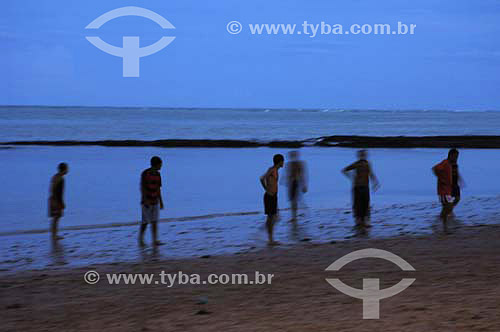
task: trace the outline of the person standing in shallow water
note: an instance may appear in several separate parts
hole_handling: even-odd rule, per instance
[[[291,151],[289,154],[290,161],[286,164],[285,172],[286,176],[286,182],[288,189],[288,197],[290,201],[291,205],[292,217],[291,221],[295,221],[297,218],[298,203],[301,193],[307,193],[307,175],[305,163],[300,159],[299,155],[299,151]]]
[[[437,191],[442,207],[440,217],[445,227],[449,216],[460,200],[460,184],[462,180],[458,171],[458,162],[459,153],[457,149],[451,149],[448,153],[448,158],[433,167],[432,169],[437,178]]]
[[[260,177],[261,184],[265,190],[264,199],[264,203],[265,213],[267,216],[266,222],[266,226],[268,234],[268,245],[275,245],[280,244],[273,240],[273,233],[274,225],[277,219],[278,211],[278,179],[279,175],[278,172],[279,168],[283,167],[284,161],[284,157],[280,154],[276,154],[273,158],[273,166],[269,168],[265,174]]]
[[[65,208],[64,197],[64,176],[68,173],[69,169],[67,163],[60,163],[58,166],[58,171],[51,179],[49,193],[49,217],[52,218],[51,227],[51,234],[53,240],[59,240],[63,238],[63,237],[57,235],[58,231],[58,225],[59,221],[63,214]]]
[[[141,188],[141,199],[142,219],[139,236],[139,245],[144,247],[144,233],[148,224],[151,224],[152,236],[154,246],[160,245],[164,244],[158,240],[157,227],[159,216],[159,210],[164,208],[161,192],[161,188],[162,184],[160,170],[162,166],[162,161],[160,157],[155,156],[151,158],[150,163],[151,167],[143,171],[141,175],[140,190]]]
[[[372,227],[366,222],[370,215],[370,189],[369,187],[370,179],[372,180],[373,190],[375,191],[380,187],[378,180],[373,172],[370,164],[367,160],[367,150],[360,150],[358,153],[358,161],[346,167],[342,170],[343,174],[350,178],[350,172],[354,171],[353,187],[352,191],[353,199],[353,212],[356,222],[356,226],[361,227]]]
[[[452,169],[452,188],[453,206],[452,213],[454,208],[459,203],[461,196],[461,189],[459,189],[465,185],[460,173],[459,174],[458,162],[457,164],[459,154],[458,150],[454,149],[456,151],[457,157],[455,161],[451,163]]]

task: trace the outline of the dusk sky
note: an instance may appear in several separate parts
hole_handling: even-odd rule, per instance
[[[165,1],[60,1],[16,1],[10,0],[0,13],[1,69],[0,104],[9,105],[150,106],[173,107],[388,109],[465,109],[500,110],[500,3],[494,0],[468,1],[405,0],[359,1],[271,1],[267,0],[235,1],[224,0],[206,1],[179,0]],[[314,39],[306,35],[251,35],[247,24],[264,23],[287,23],[301,25],[304,21],[342,25],[386,23],[396,27],[398,21],[417,25],[414,35],[317,35]],[[176,36],[175,40],[160,52],[140,59],[140,78],[122,77],[122,59],[102,52],[86,40],[85,36],[98,36],[108,43],[122,47],[122,36],[139,36],[141,47],[152,44],[164,36]],[[120,17],[106,23],[98,30],[91,31],[84,28],[93,20],[108,11],[122,6],[138,6],[154,11],[175,25],[176,30],[163,30],[158,24],[141,17]],[[226,24],[234,20],[241,22],[244,30],[238,35],[228,34]]]

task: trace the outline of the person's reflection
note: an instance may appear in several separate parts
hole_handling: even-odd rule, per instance
[[[293,241],[309,241],[310,237],[307,231],[307,227],[303,224],[305,223],[298,223],[297,220],[291,220],[290,223],[289,232],[290,230],[290,239]]]
[[[51,241],[51,250],[50,254],[53,261],[54,265],[65,265],[67,264],[65,256],[65,251],[64,247],[58,240],[53,238]]]
[[[356,226],[354,227],[353,228],[353,237],[369,237],[369,229],[365,227],[360,227]]]
[[[430,227],[433,233],[436,234],[440,235],[442,234],[447,235],[451,234],[459,228],[464,226],[464,224],[462,220],[454,218],[450,218],[448,219],[446,224],[443,224],[440,216],[438,217],[433,219],[430,224]]]
[[[160,255],[158,246],[152,246],[151,249],[139,248],[140,254],[143,262],[149,262],[158,261],[160,257]]]
[[[296,220],[292,220],[291,223],[290,231],[290,235],[291,239],[295,241],[299,241],[300,239],[300,231],[299,226]]]

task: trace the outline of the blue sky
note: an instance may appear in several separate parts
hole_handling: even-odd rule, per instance
[[[0,13],[1,70],[0,104],[112,106],[221,107],[375,109],[500,109],[500,2],[491,0],[463,1],[350,0],[284,1],[259,0],[245,1],[214,0],[84,1],[16,1],[10,0]],[[417,25],[414,35],[325,35],[312,38],[304,35],[254,36],[248,32],[247,23],[282,23],[301,24],[306,20],[312,23],[344,24],[404,23]],[[91,33],[111,44],[121,46],[123,36],[140,36],[141,46],[152,44],[165,35],[176,36],[175,40],[163,50],[140,60],[140,78],[122,78],[122,59],[100,51],[84,38]],[[155,23],[141,17],[121,17],[108,22],[96,31],[85,30],[86,25],[105,12],[124,6],[137,6],[149,9],[163,16],[175,26],[176,30],[163,30]],[[226,31],[226,24],[234,19],[240,21],[243,25],[242,34],[232,35]]]

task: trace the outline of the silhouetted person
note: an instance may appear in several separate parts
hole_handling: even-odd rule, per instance
[[[453,205],[453,209],[459,203],[461,196],[461,187],[464,186],[464,182],[459,171],[458,162],[457,164],[459,152],[455,148],[456,154],[457,152],[457,157],[455,161],[451,163],[452,171],[452,189]]]
[[[65,208],[64,197],[64,176],[68,173],[69,169],[67,163],[60,163],[58,166],[58,171],[51,179],[49,193],[49,217],[52,218],[51,228],[52,240],[58,240],[64,238],[57,235],[58,229],[58,225],[59,221],[63,214]]]
[[[276,154],[273,158],[273,166],[269,168],[265,174],[259,178],[262,185],[265,190],[264,198],[264,202],[265,214],[267,215],[266,226],[268,234],[268,244],[273,245],[280,244],[274,241],[273,236],[273,231],[274,225],[276,221],[278,212],[278,179],[279,175],[278,172],[279,168],[283,167],[284,161],[284,157],[280,154]]]
[[[144,233],[148,224],[151,224],[152,236],[154,245],[164,244],[158,240],[157,227],[159,216],[159,210],[164,208],[161,192],[161,188],[162,184],[160,170],[162,166],[162,159],[154,155],[150,161],[151,167],[143,171],[141,175],[141,181],[140,185],[141,193],[142,220],[139,237],[139,244],[144,247]]]
[[[455,148],[448,151],[448,158],[433,167],[432,169],[437,178],[437,190],[442,206],[442,210],[440,216],[445,227],[448,219],[449,214],[453,211],[454,206],[456,206],[460,199],[460,187],[461,179],[458,170],[458,164],[457,164],[459,153]]]
[[[356,226],[367,227],[372,226],[367,223],[367,219],[370,215],[370,189],[369,187],[370,179],[372,180],[373,190],[376,191],[379,186],[378,180],[373,172],[370,164],[367,160],[367,150],[359,150],[358,153],[358,161],[357,161],[343,169],[342,172],[350,179],[350,172],[354,171],[353,187],[352,191],[353,201],[353,212],[356,222]]]
[[[307,174],[305,164],[306,163],[300,160],[299,151],[291,151],[289,154],[290,161],[286,164],[285,172],[286,176],[286,182],[288,189],[288,196],[291,204],[292,216],[292,221],[295,221],[297,217],[298,202],[301,194],[307,192]]]

